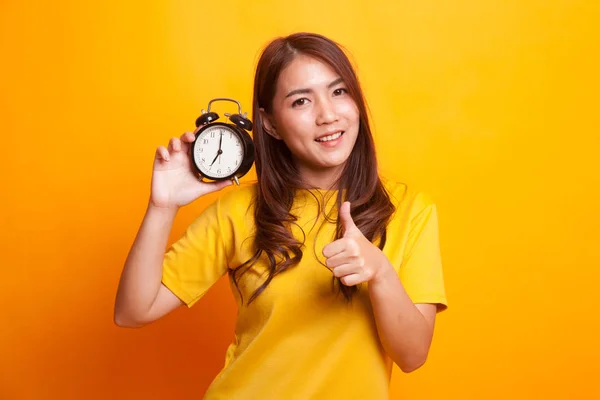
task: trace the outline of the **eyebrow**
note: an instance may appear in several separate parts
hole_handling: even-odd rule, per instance
[[[293,90],[287,94],[285,98],[291,97],[291,96],[299,94],[304,94],[311,93],[313,89],[295,89],[297,90]],[[333,81],[334,82],[329,83],[327,87],[331,88],[337,85],[342,82],[343,82],[343,78],[338,78]]]

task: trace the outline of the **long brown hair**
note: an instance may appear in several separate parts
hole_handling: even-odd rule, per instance
[[[254,84],[253,102],[255,161],[258,183],[254,200],[254,219],[256,226],[253,257],[239,267],[230,272],[239,291],[238,278],[265,254],[269,264],[269,276],[250,297],[249,304],[263,291],[275,276],[297,265],[301,261],[303,243],[294,238],[289,228],[298,218],[290,213],[297,189],[305,187],[297,171],[290,151],[282,140],[275,139],[265,131],[259,110],[263,108],[267,113],[271,113],[278,78],[282,70],[299,54],[310,56],[327,64],[342,78],[359,111],[360,124],[356,142],[337,183],[337,209],[346,200],[351,202],[351,214],[354,221],[365,237],[383,249],[386,241],[386,225],[395,209],[378,175],[375,147],[369,123],[367,109],[361,88],[353,67],[339,44],[321,35],[310,33],[297,33],[275,39],[263,50],[256,69]],[[343,285],[338,278],[332,278],[346,299],[350,300],[357,287]],[[337,219],[336,239],[343,236],[341,221]]]

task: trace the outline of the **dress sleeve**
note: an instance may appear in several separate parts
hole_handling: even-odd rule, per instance
[[[227,272],[228,268],[227,256],[221,231],[219,214],[220,200],[216,200],[203,211],[186,230],[183,235],[167,249],[163,262],[162,283],[189,307],[198,301],[210,288],[213,284]]]
[[[410,222],[410,229],[402,263],[399,269],[399,277],[413,303],[429,303],[438,305],[438,311],[444,310],[448,307],[445,289],[439,241],[438,219],[436,206],[427,195],[419,194],[416,198],[414,206],[414,212]]]

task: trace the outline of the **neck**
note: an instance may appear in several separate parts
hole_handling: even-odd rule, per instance
[[[313,188],[326,190],[335,189],[337,188],[337,182],[341,175],[344,165],[334,167],[330,168],[320,169],[298,168],[300,176],[307,188]]]

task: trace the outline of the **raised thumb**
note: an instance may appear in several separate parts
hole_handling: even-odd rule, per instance
[[[342,205],[339,212],[339,216],[341,220],[343,229],[345,235],[359,229],[355,225],[350,212],[351,206],[350,202],[346,201]]]

